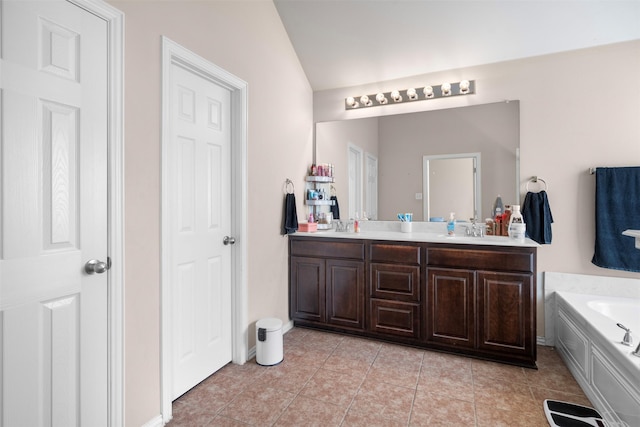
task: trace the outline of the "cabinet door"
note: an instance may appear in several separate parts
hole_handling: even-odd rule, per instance
[[[325,260],[316,258],[298,257],[290,257],[290,293],[291,297],[290,304],[290,314],[293,320],[308,320],[324,323],[326,319],[325,308]]]
[[[432,343],[445,344],[449,346],[473,348],[475,344],[474,293],[474,271],[459,269],[427,268],[428,279],[427,292],[427,342]]]
[[[532,315],[535,311],[535,299],[533,283],[533,274],[524,274],[478,271],[478,295],[480,299],[478,306],[479,338],[479,348],[511,355],[517,354],[524,355],[535,355],[535,327]]]
[[[364,263],[357,261],[326,259],[326,293],[327,323],[338,326],[343,326],[351,328],[360,329],[364,329]]]

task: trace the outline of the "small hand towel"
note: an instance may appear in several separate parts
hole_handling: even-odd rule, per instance
[[[528,192],[525,197],[521,212],[526,226],[526,232],[528,237],[540,244],[550,244],[552,240],[552,231],[551,226],[553,219],[546,191],[541,191],[537,193]]]
[[[330,200],[334,201],[334,203],[330,208],[331,214],[332,212],[333,219],[338,220],[340,219],[340,212],[337,198],[336,196],[332,196],[331,195]]]
[[[596,172],[596,197],[595,215],[596,225],[595,248],[592,263],[600,267],[627,271],[640,272],[640,250],[636,249],[633,238],[621,234],[628,229],[640,229],[640,167],[625,167],[609,168],[597,167]]]
[[[283,234],[284,235],[295,233],[298,229],[298,224],[297,215],[295,194],[291,193],[287,193],[285,198],[284,207]]]

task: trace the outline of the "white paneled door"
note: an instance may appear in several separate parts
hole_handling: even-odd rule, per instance
[[[229,362],[232,358],[231,319],[231,249],[234,237],[229,236],[231,225],[231,197],[230,190],[231,174],[230,90],[173,63],[171,67],[171,135],[169,168],[173,219],[170,251],[172,255],[171,279],[173,322],[173,382],[172,399],[177,398]]]
[[[108,423],[108,393],[107,232],[107,150],[108,90],[107,25],[104,20],[69,2],[55,1],[2,1],[1,123],[0,298],[0,426],[102,426]],[[92,275],[84,269],[89,260],[96,260],[91,266]]]

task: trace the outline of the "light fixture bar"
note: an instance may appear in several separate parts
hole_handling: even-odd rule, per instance
[[[386,92],[345,98],[345,110],[350,110],[354,109],[396,104],[464,95],[475,94],[475,80],[464,80],[454,83],[444,83],[440,85],[424,86],[397,91],[397,90]]]

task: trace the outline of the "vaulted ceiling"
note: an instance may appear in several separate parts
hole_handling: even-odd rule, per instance
[[[500,0],[496,1],[476,0],[275,0],[273,1],[314,91],[369,83],[452,69],[498,62],[633,40],[640,39],[640,0]]]

